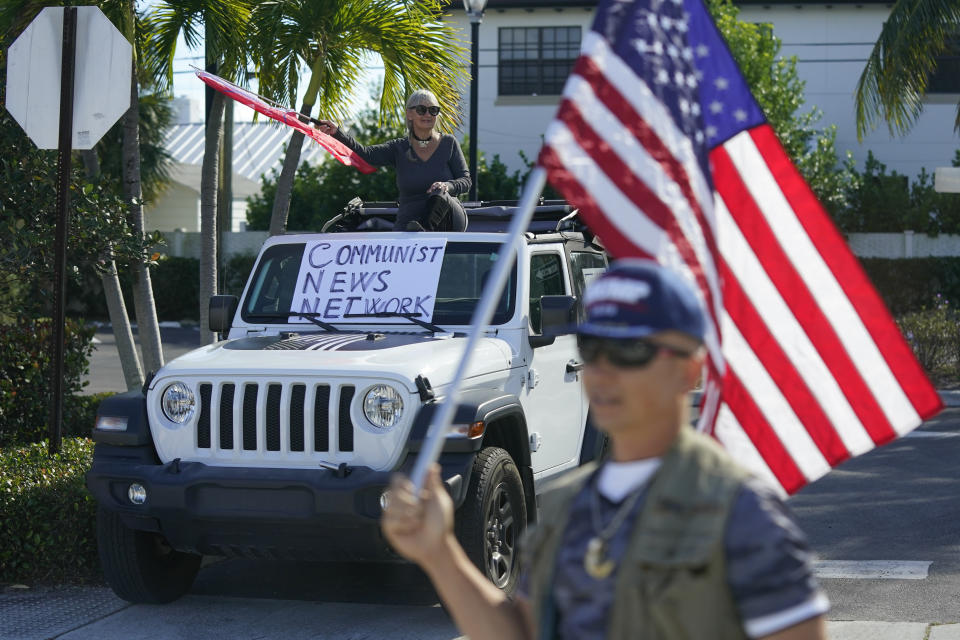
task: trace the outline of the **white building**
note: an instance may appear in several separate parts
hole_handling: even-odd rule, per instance
[[[851,150],[861,169],[870,150],[891,169],[914,178],[923,167],[932,172],[935,167],[949,165],[960,144],[960,137],[952,130],[960,94],[960,63],[955,62],[953,71],[938,78],[944,83],[928,96],[923,114],[908,136],[892,138],[884,124],[859,143],[856,133],[853,93],[867,57],[892,6],[886,2],[835,0],[831,4],[776,0],[738,0],[741,20],[772,25],[774,34],[783,41],[782,55],[798,57],[798,74],[806,83],[806,110],[815,105],[824,111],[820,126],[837,125],[837,151]],[[590,26],[596,2],[572,0],[489,0],[479,31],[478,148],[490,156],[497,153],[510,168],[522,168],[518,149],[532,161],[540,148],[541,137],[558,104],[562,81],[576,56],[580,39]],[[470,40],[470,23],[459,1],[450,5],[451,19],[460,27],[468,49]],[[468,132],[470,95],[468,84],[463,87],[464,132]]]
[[[171,184],[156,202],[146,204],[144,213],[146,229],[168,232],[180,229],[189,232],[200,231],[200,192],[201,172],[204,150],[204,132],[202,103],[182,96],[174,101],[175,121],[166,135],[165,148],[175,161],[171,171]],[[289,141],[292,130],[262,116],[257,123],[235,121],[233,133],[232,210],[232,231],[240,231],[245,227],[247,198],[258,193],[261,187],[260,176],[281,168],[286,145]],[[324,160],[326,153],[318,144],[304,143],[300,163],[307,161],[315,164]]]

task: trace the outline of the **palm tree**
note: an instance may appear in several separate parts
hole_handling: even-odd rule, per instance
[[[464,61],[466,53],[450,23],[442,21],[443,0],[418,0],[414,2],[398,2],[394,0],[277,0],[258,4],[252,14],[251,50],[258,52],[259,92],[272,99],[288,104],[295,103],[301,69],[310,69],[310,79],[302,100],[301,114],[309,115],[317,105],[320,115],[342,121],[346,115],[346,107],[370,54],[379,54],[384,64],[383,88],[380,102],[381,122],[398,123],[406,97],[415,88],[426,87],[436,94],[445,113],[453,115],[444,124],[448,131],[460,122],[457,88],[465,77]],[[278,184],[270,226],[271,236],[285,231],[292,186],[304,136],[296,131],[289,142]]]
[[[937,65],[937,57],[947,52],[951,39],[960,35],[960,4],[955,0],[897,0],[868,59],[856,89],[855,102],[858,137],[862,140],[863,135],[873,128],[879,119],[885,119],[892,134],[905,134],[916,120],[922,110],[927,84]],[[954,127],[960,131],[960,103]]]
[[[246,0],[164,0],[155,4],[150,16],[151,29],[149,39],[150,67],[155,80],[161,89],[172,88],[173,63],[178,37],[182,34],[188,47],[195,48],[200,45],[200,27],[203,26],[203,41],[208,60],[217,64],[219,74],[230,80],[241,81],[245,78],[246,64],[246,36],[250,13],[250,3]],[[215,93],[207,116],[204,157],[201,172],[201,238],[199,308],[202,344],[209,344],[215,339],[208,326],[209,300],[217,291],[216,243],[217,195],[220,150],[223,133],[224,95]]]

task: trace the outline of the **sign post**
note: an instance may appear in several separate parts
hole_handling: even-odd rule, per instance
[[[8,49],[6,108],[40,149],[58,149],[57,175],[54,292],[51,335],[53,359],[50,377],[49,452],[56,453],[60,448],[63,407],[63,377],[65,349],[65,304],[66,248],[69,226],[69,193],[73,149],[91,149],[109,129],[130,107],[132,46],[96,6],[77,7],[48,7],[44,8]],[[49,124],[55,120],[59,126],[55,129]]]
[[[55,248],[54,310],[52,320],[52,331],[54,356],[50,374],[51,386],[49,433],[49,453],[59,452],[61,441],[61,430],[63,407],[63,382],[65,351],[65,312],[66,240],[69,223],[69,192],[72,163],[73,108],[77,25],[77,7],[65,7],[63,19],[59,135]]]

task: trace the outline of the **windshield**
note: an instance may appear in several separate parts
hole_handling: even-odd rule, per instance
[[[439,325],[468,325],[498,256],[500,243],[485,243],[447,242],[444,254],[433,313],[432,322]],[[305,244],[276,244],[266,250],[260,259],[241,306],[241,317],[247,322],[259,324],[287,324],[294,296]],[[504,291],[500,298],[491,325],[505,324],[515,313],[516,266],[514,266]],[[404,319],[358,318],[352,322],[336,322],[341,326],[352,324],[393,324],[410,326],[410,322]]]

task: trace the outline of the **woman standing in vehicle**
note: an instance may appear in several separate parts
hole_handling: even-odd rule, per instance
[[[369,163],[376,166],[393,166],[396,170],[399,209],[393,230],[465,231],[467,224],[466,212],[456,196],[469,190],[471,179],[460,145],[452,135],[439,133],[436,129],[440,108],[434,93],[420,88],[408,98],[406,105],[407,136],[376,145],[364,146],[340,129],[338,125],[328,120],[319,120],[316,126],[319,131],[332,136],[348,146]]]

